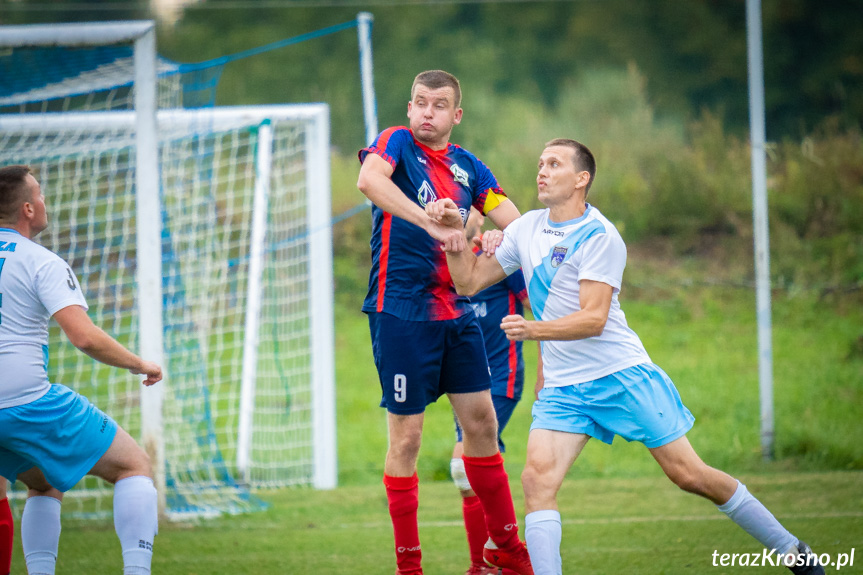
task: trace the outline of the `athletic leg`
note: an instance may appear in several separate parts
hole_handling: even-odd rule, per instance
[[[517,523],[508,479],[498,447],[497,438],[497,422],[489,391],[448,395],[463,430],[463,444],[465,472],[470,485],[480,500],[485,511],[487,528],[490,537],[498,547],[506,549],[519,545],[517,529],[512,529]]]
[[[421,574],[421,549],[418,531],[417,511],[418,507],[418,479],[416,471],[416,463],[420,447],[424,414],[400,415],[388,412],[389,443],[384,470],[384,484],[386,488],[389,511],[393,525],[397,565],[397,572],[401,575]]]
[[[796,553],[799,540],[786,530],[764,506],[748,492],[742,483],[725,473],[707,465],[702,461],[684,436],[663,446],[651,449],[651,453],[668,477],[679,487],[685,491],[707,498],[743,529],[769,549],[782,553]]]
[[[7,497],[7,483],[5,478],[0,477],[0,575],[8,575],[11,569],[11,560],[13,545],[14,525],[12,516]]]
[[[482,573],[486,567],[483,558],[483,550],[488,537],[485,516],[479,497],[473,491],[467,478],[463,457],[464,451],[462,442],[458,441],[455,445],[451,462],[451,475],[462,497],[462,511],[468,544],[471,563],[470,569],[477,573]]]
[[[518,527],[508,478],[497,443],[497,421],[489,390],[477,392],[447,394],[463,430],[465,472],[472,489],[480,499],[485,516],[489,540],[484,551],[485,562],[504,568],[509,568],[519,574],[533,575],[527,550],[518,535]]]
[[[525,521],[525,536],[535,575],[559,575],[562,569],[560,546],[562,535],[561,519],[557,504],[556,497],[566,474],[591,437],[581,433],[569,433],[544,429],[531,429],[529,437],[527,451],[527,458],[522,475],[522,482],[525,495],[526,516]]]
[[[39,469],[34,467],[17,476],[29,489],[21,520],[21,537],[26,566],[30,575],[53,575],[55,571],[61,530],[60,510],[63,493],[52,487]]]
[[[149,458],[146,453],[124,429],[118,428],[113,441],[108,450],[93,467],[90,473],[114,484],[114,518],[115,530],[120,540],[124,564],[124,575],[150,575],[153,549],[153,540],[158,531],[158,503],[157,494],[151,478],[152,473]]]

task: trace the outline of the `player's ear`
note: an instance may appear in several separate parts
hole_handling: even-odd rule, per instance
[[[587,171],[582,171],[578,173],[577,184],[577,188],[586,188],[590,181],[590,173]]]
[[[407,116],[410,117],[410,113],[412,108],[412,100],[409,100],[407,108]]]
[[[456,125],[460,123],[462,118],[463,113],[463,109],[459,107],[459,108],[456,109],[453,121],[453,124]]]

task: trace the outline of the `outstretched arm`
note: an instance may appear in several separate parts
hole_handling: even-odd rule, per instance
[[[135,374],[142,374],[146,376],[143,384],[148,386],[156,383],[162,379],[161,367],[156,363],[142,359],[130,351],[94,324],[83,308],[77,305],[71,305],[56,312],[53,317],[74,346],[89,356],[105,364],[126,369]]]
[[[518,315],[511,315],[503,318],[501,325],[509,340],[551,340],[560,341],[584,339],[600,335],[604,329],[610,308],[613,291],[612,285],[590,280],[581,280],[579,290],[580,310],[558,319],[542,321],[529,321]]]
[[[463,248],[459,250],[451,248],[445,244],[440,248],[446,252],[448,266],[457,294],[470,296],[493,284],[505,278],[506,274],[495,256],[478,258],[469,250]],[[449,197],[427,204],[426,209],[429,218],[452,229],[457,229],[460,216],[456,205]]]
[[[405,195],[391,179],[394,169],[388,162],[376,154],[370,153],[365,156],[358,178],[357,187],[367,198],[384,211],[424,229],[430,235],[441,242],[450,249],[464,249],[466,242],[463,230],[464,224],[459,215],[460,229],[448,227],[430,218],[421,207],[409,200]]]

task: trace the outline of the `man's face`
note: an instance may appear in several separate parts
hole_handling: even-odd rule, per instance
[[[581,172],[576,170],[574,159],[574,150],[567,146],[550,146],[543,151],[538,163],[537,187],[539,200],[548,207],[566,202],[573,195],[579,182]]]
[[[31,233],[31,237],[34,237],[46,229],[48,225],[47,214],[44,198],[40,185],[32,174],[28,174],[26,177],[27,184],[30,192],[30,198],[26,203],[31,204],[32,214],[30,223]]]
[[[462,109],[455,107],[455,91],[450,87],[431,89],[421,84],[416,84],[411,101],[408,105],[408,115],[410,126],[415,138],[425,145],[433,149],[442,149],[448,142],[453,126],[461,122]]]

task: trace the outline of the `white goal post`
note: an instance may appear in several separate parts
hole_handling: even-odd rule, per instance
[[[335,414],[329,159],[329,110],[324,104],[181,109],[183,89],[176,64],[156,58],[153,22],[0,26],[0,54],[12,76],[0,86],[0,165],[26,163],[35,168],[48,201],[51,226],[38,239],[70,262],[79,276],[95,322],[144,357],[163,364],[166,380],[146,390],[129,374],[96,364],[73,349],[54,326],[50,338],[49,378],[82,392],[142,442],[152,459],[163,513],[182,517],[244,511],[264,506],[248,489],[299,484],[331,489],[337,482]],[[63,510],[85,516],[110,514],[110,486],[85,478],[70,492]]]
[[[96,322],[145,357],[161,357],[166,374],[160,409],[145,400],[152,389],[140,390],[140,413],[135,413],[135,381],[121,371],[96,368],[54,333],[51,340],[51,379],[78,388],[134,435],[146,428],[154,409],[163,420],[158,438],[162,460],[156,468],[168,515],[184,516],[247,510],[250,498],[244,487],[307,484],[326,489],[336,486],[336,469],[329,157],[329,111],[325,104],[158,111],[158,162],[140,162],[135,111],[0,115],[0,164],[31,163],[42,182],[52,224],[39,240],[69,261],[78,274]],[[141,209],[142,193],[138,179],[142,165],[160,165],[150,203],[156,214]],[[100,498],[106,487],[84,481],[69,494],[83,499]],[[105,514],[99,503],[80,503],[81,512]],[[140,240],[148,232],[156,236],[155,243]]]

